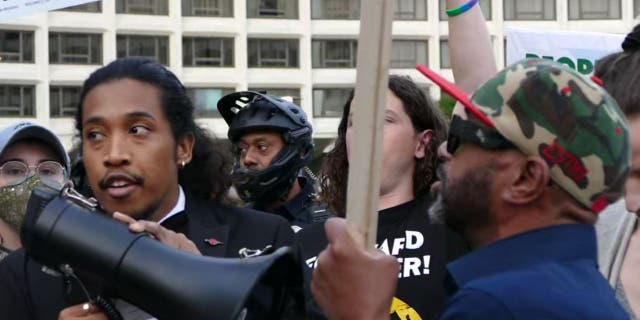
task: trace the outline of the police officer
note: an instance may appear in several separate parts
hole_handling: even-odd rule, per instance
[[[317,198],[312,180],[300,172],[309,163],[313,156],[312,127],[302,109],[293,103],[280,98],[257,92],[244,91],[228,94],[218,102],[217,108],[229,126],[228,136],[234,147],[235,162],[232,175],[233,184],[242,200],[248,203],[250,207],[282,216],[290,222],[294,233],[313,222],[326,219],[327,211],[320,205],[316,203]]]

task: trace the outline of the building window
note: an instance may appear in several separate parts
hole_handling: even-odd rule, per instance
[[[343,112],[343,108],[354,88],[313,88],[313,107],[314,117],[341,117]]]
[[[35,116],[35,86],[9,85],[0,85],[0,116],[9,117],[18,117]]]
[[[168,65],[169,56],[168,45],[168,36],[152,36],[130,35],[117,35],[117,58],[144,58],[154,60],[164,65]]]
[[[183,37],[183,65],[186,67],[204,66],[221,67],[234,67],[234,38],[215,38],[193,37]]]
[[[102,64],[102,35],[96,34],[55,33],[49,33],[49,63],[56,64]]]
[[[620,19],[621,15],[620,0],[569,0],[568,7],[569,5],[569,20],[578,20],[609,19]]]
[[[427,0],[394,0],[394,18],[398,20],[427,20]]]
[[[356,68],[357,52],[357,40],[312,40],[312,68]]]
[[[247,0],[247,18],[273,18],[296,19],[298,18],[298,0]]]
[[[393,40],[391,51],[391,59],[390,68],[414,68],[418,64],[428,65],[428,42],[425,40]]]
[[[34,32],[30,31],[22,31],[0,30],[0,62],[6,62],[23,63],[34,62]]]
[[[297,68],[299,64],[298,51],[298,39],[248,39],[248,66],[256,68],[268,68],[272,67],[281,68]]]
[[[556,20],[556,8],[555,0],[504,0],[504,20]]]
[[[182,0],[182,16],[203,16],[226,17],[233,17],[233,0]]]
[[[300,90],[295,88],[273,88],[255,87],[251,88],[250,86],[249,91],[264,92],[269,95],[284,98],[291,98],[293,103],[297,105],[297,106],[301,106]]]
[[[441,39],[440,42],[440,68],[443,69],[447,69],[451,68],[449,44],[447,39]]]
[[[312,19],[333,19],[356,20],[360,18],[360,0],[311,0],[311,11]]]
[[[116,13],[125,14],[131,14],[154,15],[168,15],[168,0],[116,0]]]
[[[56,10],[57,11],[67,11],[82,12],[97,13],[101,13],[102,11],[101,1],[95,1],[97,2],[92,2],[90,3],[72,6],[67,7]]]
[[[491,0],[479,0],[479,4],[481,8],[483,14],[486,20],[491,20],[492,16],[491,13]],[[439,4],[440,8],[439,13],[439,17],[441,21],[445,21],[448,20],[448,16],[447,16],[445,11],[446,5],[446,0],[439,0]]]
[[[235,88],[187,88],[187,94],[191,100],[195,108],[195,112],[196,116],[205,117],[221,117],[221,116],[217,108],[218,101],[225,95],[235,92]]]
[[[360,18],[360,0],[312,0],[311,7],[312,15],[312,19],[339,19],[356,20]],[[395,0],[393,4],[394,6],[394,18],[400,20],[427,20],[427,0]]]
[[[50,117],[54,118],[69,117],[74,117],[80,99],[81,87],[77,86],[50,86]]]

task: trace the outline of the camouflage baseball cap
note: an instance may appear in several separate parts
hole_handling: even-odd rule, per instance
[[[545,160],[549,166],[552,180],[585,206],[598,213],[623,195],[625,182],[628,175],[631,157],[630,153],[628,124],[613,98],[597,84],[564,65],[547,60],[529,59],[520,61],[506,68],[484,84],[466,101],[461,101],[466,111],[486,126],[494,128],[505,138],[511,142],[526,155],[537,156]]]

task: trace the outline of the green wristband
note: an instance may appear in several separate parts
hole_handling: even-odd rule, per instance
[[[477,4],[478,0],[470,0],[469,2],[460,6],[456,8],[448,9],[444,10],[449,17],[453,17],[461,14],[467,11],[471,8],[476,4]]]

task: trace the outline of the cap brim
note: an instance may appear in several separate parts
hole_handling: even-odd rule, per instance
[[[20,129],[14,133],[7,143],[6,142],[5,147],[11,145],[15,142],[20,140],[32,138],[44,141],[48,145],[52,147],[56,155],[60,157],[68,174],[70,169],[70,161],[68,155],[65,150],[60,141],[53,133],[45,128],[35,125],[30,125]],[[3,149],[0,153],[5,151]]]
[[[494,124],[470,99],[468,94],[454,84],[427,67],[421,64],[417,64],[416,69],[421,73],[428,78],[465,107],[468,111],[476,117],[484,124],[491,128],[494,128]]]

